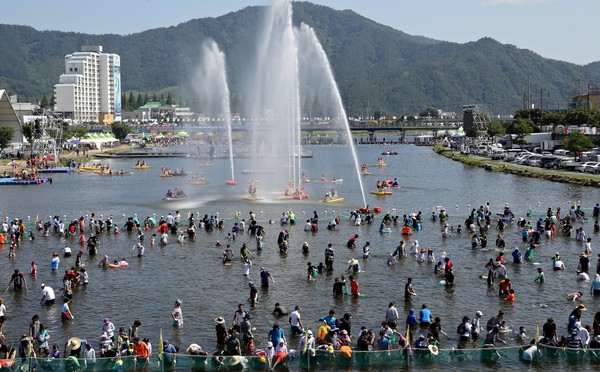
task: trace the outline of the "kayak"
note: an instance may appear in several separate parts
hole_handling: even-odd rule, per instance
[[[169,177],[173,177],[173,175],[169,174],[161,174],[160,177],[168,178]]]
[[[136,165],[131,168],[136,169],[148,169],[151,167],[147,165]]]
[[[339,198],[334,198],[325,200],[321,200],[318,202],[333,203],[344,202],[345,198],[341,197],[337,197]]]
[[[336,179],[332,180],[320,180],[316,182],[325,183],[339,183],[343,182],[343,179]]]
[[[385,163],[381,164],[377,164],[374,166],[379,167],[385,167],[389,165]]]
[[[131,175],[134,173],[132,172],[122,172],[124,173],[116,172],[111,173],[103,172],[105,173],[100,172],[96,173],[97,172],[93,172],[100,175],[111,176],[122,176]]]
[[[312,181],[309,179],[302,179],[301,182],[304,183],[309,183]]]
[[[201,163],[197,165],[200,167],[207,167],[214,166],[214,164],[212,163]]]
[[[392,195],[394,194],[390,191],[371,191],[371,194],[382,196],[387,196]]]
[[[191,180],[187,181],[188,184],[197,185],[201,185],[208,184],[208,181],[198,181]]]
[[[362,170],[361,175],[371,175],[371,173],[367,171],[363,171]]]

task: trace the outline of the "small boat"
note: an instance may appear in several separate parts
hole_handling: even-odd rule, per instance
[[[82,166],[81,169],[84,170],[100,170],[100,166]]]
[[[164,177],[165,178],[169,177],[173,177],[173,175],[169,173],[166,174],[164,173],[160,175],[160,177]]]
[[[345,198],[341,197],[336,197],[338,198],[332,198],[324,200],[320,200],[319,202],[330,203],[335,203],[344,202]]]
[[[116,172],[108,173],[104,172],[106,173],[100,173],[101,175],[110,176],[122,176],[133,175],[133,172]]]
[[[169,201],[174,201],[183,200],[187,198],[187,196],[181,196],[175,197],[177,196],[172,196],[170,197],[166,197],[162,200]]]
[[[382,152],[381,156],[382,155],[398,155],[398,152],[392,150],[389,150]]]
[[[264,200],[264,198],[257,196],[246,196],[242,198],[245,200],[251,201]]]
[[[203,185],[208,184],[208,181],[204,180],[188,180],[187,182],[188,184],[197,185]]]
[[[171,172],[168,174],[171,174],[173,176],[187,176],[187,172]]]
[[[339,183],[343,182],[343,179],[339,179],[325,180],[322,179],[316,182],[325,183]]]
[[[361,174],[361,175],[365,176],[363,175],[371,175],[371,172],[366,171],[362,171]]]
[[[215,165],[212,163],[201,163],[197,165],[200,167],[210,167]]]
[[[394,194],[390,191],[371,191],[370,193],[375,195],[382,196],[387,196],[392,195]]]
[[[309,179],[302,179],[301,182],[304,183],[309,183],[312,181]]]
[[[135,165],[131,168],[136,169],[150,169],[150,166],[146,165]]]
[[[385,163],[379,163],[381,164],[377,164],[374,166],[379,167],[385,167],[389,165]]]

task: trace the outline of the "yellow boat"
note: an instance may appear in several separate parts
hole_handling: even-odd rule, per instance
[[[200,167],[210,167],[215,165],[212,163],[201,163],[197,165]]]
[[[302,179],[301,182],[304,183],[309,183],[312,181],[309,179]]]
[[[188,184],[197,185],[201,185],[208,184],[208,181],[198,181],[191,180],[187,181]]]
[[[86,172],[88,170],[82,169],[75,169],[74,172],[78,173],[82,172]]]
[[[374,166],[379,167],[385,167],[389,165],[385,163],[381,163],[383,164],[377,164]]]
[[[168,178],[169,177],[173,177],[173,175],[171,174],[161,174],[160,177]]]
[[[81,169],[84,170],[99,170],[100,168],[101,167],[91,166],[82,166]]]
[[[371,191],[370,193],[375,195],[382,196],[387,196],[392,195],[394,194],[390,191]]]
[[[344,202],[345,198],[341,197],[337,197],[339,198],[334,198],[325,200],[321,200],[318,202],[333,203]]]
[[[136,169],[148,169],[151,167],[147,165],[136,165],[131,168]]]

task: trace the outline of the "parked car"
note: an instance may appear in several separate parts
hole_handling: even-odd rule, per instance
[[[526,165],[535,166],[540,166],[542,158],[542,155],[533,155],[528,158],[525,163]]]
[[[525,154],[516,158],[515,161],[518,164],[526,164],[527,160],[531,157],[536,155],[534,154]]]
[[[555,169],[559,168],[560,163],[563,161],[563,158],[554,158],[546,162],[543,162],[542,167],[549,169]]]
[[[597,167],[598,162],[584,162],[586,163],[581,163],[576,167],[575,168],[576,171],[581,172],[586,172],[586,168],[591,166],[596,165]]]
[[[593,162],[589,163],[585,163],[588,164],[584,169],[584,172],[587,173],[592,173],[596,174],[600,173],[600,162]]]
[[[572,155],[570,151],[563,149],[557,149],[559,150],[555,150],[554,153],[555,155],[564,156],[570,156]]]
[[[490,158],[493,160],[499,160],[504,158],[505,156],[505,150],[501,148],[499,148],[493,147],[489,153]]]
[[[566,158],[568,159],[564,159],[560,162],[559,167],[560,168],[568,170],[573,170],[578,166],[582,164],[570,158]]]

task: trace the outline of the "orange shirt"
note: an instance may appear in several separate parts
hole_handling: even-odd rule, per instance
[[[358,295],[360,293],[359,290],[359,284],[356,280],[352,280],[351,283],[351,291],[352,295]]]
[[[508,291],[512,283],[510,281],[506,282],[505,281],[501,281],[499,284],[500,289],[502,289],[504,291]]]
[[[143,342],[137,342],[139,343],[135,343],[133,347],[134,349],[134,354],[139,357],[143,358],[147,358],[149,353],[148,350],[147,345]]]
[[[515,301],[515,297],[514,293],[511,293],[511,295],[510,293],[506,299],[508,301]]]

